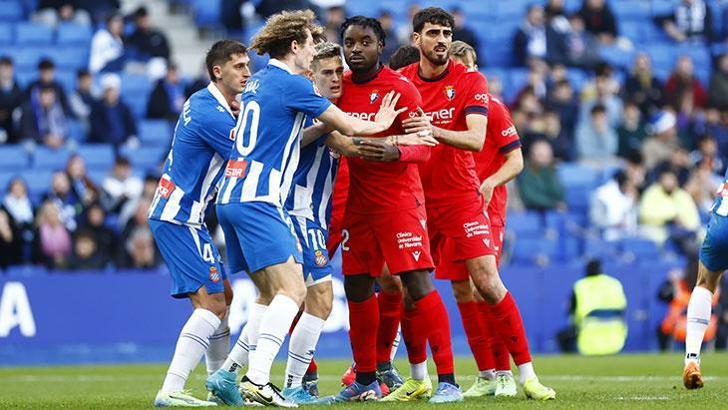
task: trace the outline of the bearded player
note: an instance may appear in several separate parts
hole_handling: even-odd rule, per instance
[[[403,311],[402,327],[413,375],[425,383],[427,358],[426,347],[428,338],[432,332],[450,333],[446,309],[429,276],[429,272],[433,267],[426,230],[426,217],[422,188],[416,165],[429,159],[430,147],[412,146],[408,147],[371,147],[371,157],[380,163],[354,158],[348,159],[350,186],[343,226],[341,243],[346,296],[349,302],[350,338],[357,369],[356,380],[339,394],[340,401],[365,400],[382,397],[376,378],[376,348],[379,307],[374,291],[375,278],[380,275],[385,264],[393,274],[399,276],[413,301],[412,309]],[[380,63],[386,35],[379,22],[375,19],[358,16],[345,20],[341,29],[345,59],[352,71],[344,76],[344,96],[339,101],[340,109],[358,118],[371,119],[378,108],[382,95],[393,90],[401,94],[400,105],[407,108],[390,129],[378,135],[383,137],[403,133],[401,121],[416,113],[421,104],[419,93],[405,78]],[[431,402],[461,401],[462,396],[455,382],[450,339],[435,338],[431,345],[432,351],[449,358],[450,367],[439,369],[439,387]],[[432,387],[423,386],[423,394],[430,394]]]
[[[485,323],[492,323],[519,368],[519,378],[527,397],[541,400],[554,399],[556,392],[540,383],[534,371],[521,316],[514,299],[501,282],[498,272],[495,248],[484,199],[479,190],[481,185],[477,175],[473,154],[483,148],[488,122],[489,99],[486,80],[481,74],[449,59],[448,55],[452,41],[453,17],[443,9],[432,7],[419,11],[413,18],[413,40],[422,53],[420,62],[403,68],[401,73],[411,80],[423,95],[424,110],[427,114],[407,120],[404,125],[407,131],[431,130],[441,144],[433,150],[431,159],[420,168],[426,198],[430,237],[437,266],[436,277],[452,281],[454,292],[469,291],[471,278],[480,295],[487,301],[490,307]],[[458,304],[461,315],[467,324],[476,317],[485,316],[472,304]],[[404,398],[408,392],[402,388],[392,394]],[[487,368],[495,368],[491,362]]]

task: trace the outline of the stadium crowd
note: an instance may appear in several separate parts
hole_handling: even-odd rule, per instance
[[[728,54],[722,52],[728,26],[719,24],[728,11],[720,2],[681,0],[670,14],[656,15],[643,23],[663,32],[665,44],[683,44],[713,51],[708,67],[696,63],[689,54],[680,55],[666,76],[664,66],[655,67],[639,43],[625,35],[607,0],[585,0],[577,9],[567,9],[564,0],[550,0],[530,5],[523,13],[523,21],[511,35],[509,73],[520,73],[521,82],[505,81],[501,67],[492,68],[487,47],[478,61],[489,79],[490,92],[508,103],[524,146],[527,167],[510,188],[510,209],[546,215],[560,214],[583,228],[569,233],[585,240],[615,241],[639,236],[679,255],[695,254],[702,224],[722,180],[728,144]],[[18,264],[42,264],[55,269],[97,269],[107,267],[157,268],[161,262],[146,224],[145,211],[154,192],[159,167],[135,168],[133,159],[140,146],[139,123],[148,119],[175,122],[188,95],[205,86],[207,78],[187,79],[171,59],[172,52],[164,33],[154,26],[144,6],[127,16],[120,15],[117,1],[42,1],[28,19],[54,28],[66,23],[99,27],[89,43],[88,65],[77,72],[75,88],[70,89],[57,80],[55,61],[39,55],[36,80],[21,88],[10,56],[0,57],[0,140],[4,146],[19,145],[31,156],[40,147],[74,153],[82,144],[111,144],[116,157],[103,176],[90,177],[83,156],[75,155],[47,181],[47,192],[31,196],[22,171],[7,184],[0,209],[0,267]],[[136,95],[123,95],[122,77],[132,63],[154,67],[159,61],[164,69],[155,76],[144,112],[134,112],[129,103]],[[409,42],[408,21],[397,21],[394,13],[383,9],[378,16],[388,34],[385,61],[398,46]],[[454,38],[477,45],[484,40],[477,26],[469,25],[466,13],[455,7],[456,27]],[[338,25],[347,13],[344,5],[318,9],[329,38],[338,39]],[[257,1],[258,19],[284,8],[307,8],[308,1],[281,2]],[[586,168],[598,183],[570,190],[573,174]],[[628,64],[613,57],[612,49],[635,56]],[[417,3],[407,5],[409,16],[418,10]],[[241,16],[241,26],[252,19],[250,13]],[[165,153],[161,151],[153,164],[160,165]]]

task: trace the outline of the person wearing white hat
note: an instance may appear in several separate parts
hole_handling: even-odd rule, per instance
[[[90,119],[91,130],[89,138],[89,142],[105,143],[109,143],[113,144],[117,147],[124,144],[133,145],[138,145],[137,134],[137,125],[130,108],[120,97],[121,79],[117,74],[106,74],[101,77],[100,83],[102,90],[102,96],[101,100],[97,101],[92,108]]]
[[[656,165],[662,161],[669,160],[673,152],[678,146],[676,122],[676,117],[671,111],[660,111],[653,115],[648,126],[648,131],[651,136],[645,142],[642,148],[642,151],[647,169],[651,169]]]

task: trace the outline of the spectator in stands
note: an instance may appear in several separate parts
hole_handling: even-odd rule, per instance
[[[728,52],[719,56],[717,62],[710,79],[709,90],[709,100],[711,105],[719,109],[724,111],[728,110]]]
[[[639,53],[636,58],[630,74],[625,83],[625,93],[627,98],[637,103],[642,111],[645,115],[650,114],[657,110],[662,101],[662,84],[653,74],[651,61],[649,57],[646,53]]]
[[[119,219],[118,221],[120,226],[125,226],[129,220],[133,217],[138,207],[140,201],[146,200],[151,202],[154,198],[159,180],[160,176],[149,172],[144,178],[143,183],[142,192],[139,196],[130,198],[121,209],[119,215]]]
[[[7,143],[17,143],[20,138],[15,129],[13,117],[14,112],[20,108],[23,102],[23,92],[14,77],[14,67],[12,59],[3,55],[0,59],[0,144]]]
[[[119,72],[123,70],[125,60],[124,49],[124,45],[122,37],[124,23],[123,18],[120,14],[111,14],[106,21],[106,26],[95,33],[92,39],[90,53],[89,66],[89,70],[93,75],[102,72]]]
[[[100,25],[102,23],[113,13],[118,13],[121,5],[121,0],[76,0],[79,4],[79,8],[82,8],[88,11],[91,15],[92,19],[96,25]]]
[[[106,267],[110,261],[105,254],[98,252],[98,245],[95,241],[94,235],[88,230],[81,229],[74,234],[73,241],[73,252],[68,263],[68,268],[76,271],[89,270],[100,270]]]
[[[690,153],[684,148],[679,146],[674,148],[669,158],[657,164],[647,175],[647,182],[650,183],[657,181],[662,172],[666,170],[670,170],[676,175],[679,186],[684,187],[690,176],[692,165],[690,161]]]
[[[56,149],[65,144],[68,134],[68,128],[67,119],[62,108],[57,99],[56,89],[49,85],[43,85],[38,92],[37,100],[32,98],[23,106],[21,121],[21,134],[24,139]]]
[[[90,141],[93,142],[114,144],[117,148],[122,145],[134,148],[138,147],[137,128],[136,121],[129,107],[120,97],[120,79],[118,75],[114,74],[106,74],[101,78],[102,98],[92,106]]]
[[[700,226],[700,218],[697,207],[691,196],[679,186],[676,174],[671,169],[665,169],[660,174],[657,181],[646,190],[642,197],[639,209],[643,235],[649,239],[661,245],[669,238],[682,242],[685,238],[693,238]]]
[[[726,168],[726,164],[723,160],[718,150],[718,143],[714,136],[710,134],[702,134],[697,139],[697,149],[690,153],[690,162],[693,168],[700,166],[702,164],[707,167],[714,173],[722,175]]]
[[[80,69],[77,73],[76,89],[71,94],[69,98],[70,107],[73,114],[82,125],[84,129],[84,133],[88,135],[90,131],[90,117],[92,108],[97,100],[93,92],[93,78],[87,69]]]
[[[647,136],[647,131],[646,126],[642,118],[642,114],[637,103],[633,101],[628,101],[624,106],[622,121],[621,125],[617,128],[618,138],[618,148],[617,155],[623,158],[627,157],[629,153],[640,150]]]
[[[38,248],[38,253],[41,263],[49,267],[59,268],[65,266],[72,250],[72,243],[71,236],[61,218],[61,212],[56,203],[51,200],[47,200],[42,204],[38,213],[36,224],[37,228]]]
[[[77,219],[84,211],[83,205],[76,196],[72,189],[69,177],[64,171],[57,171],[52,176],[51,185],[50,190],[44,195],[44,201],[52,201],[58,208],[60,217],[67,229],[71,232],[75,231],[77,227]]]
[[[400,45],[397,41],[396,29],[394,23],[394,19],[390,11],[382,10],[379,14],[378,18],[386,35],[385,45],[383,50],[381,60],[386,63],[397,49]]]
[[[574,143],[573,139],[562,126],[559,115],[557,112],[550,110],[546,110],[542,116],[543,126],[543,134],[550,143],[554,153],[554,157],[559,160],[566,161],[570,161],[573,157],[573,147]]]
[[[406,45],[414,45],[412,37],[412,25],[408,23],[413,22],[413,18],[416,14],[422,7],[415,1],[411,1],[407,9],[407,16],[406,20],[407,24],[403,24],[398,28],[397,32],[397,36],[399,44]]]
[[[106,226],[106,212],[100,203],[96,202],[88,207],[80,225],[79,230],[83,229],[84,231],[89,232],[96,245],[98,253],[102,255],[105,260],[111,260],[115,257],[117,250],[117,235],[113,230]]]
[[[596,36],[586,30],[585,24],[580,14],[573,14],[567,21],[568,26],[564,33],[563,48],[564,62],[570,66],[580,67],[586,69],[591,69],[601,62],[602,60],[599,54],[599,44]]]
[[[574,90],[571,84],[568,80],[564,79],[555,83],[549,93],[546,103],[546,108],[554,111],[558,113],[560,118],[561,127],[565,132],[567,137],[573,141],[574,133],[579,114],[579,103],[574,97]]]
[[[196,92],[205,88],[209,85],[210,81],[209,73],[204,65],[203,66],[199,75],[189,84],[185,88],[185,98],[187,99]]]
[[[17,265],[22,263],[22,249],[23,245],[21,237],[16,227],[17,225],[7,210],[0,204],[0,269],[4,269],[11,265]]]
[[[61,106],[65,115],[69,115],[72,114],[65,90],[62,84],[56,80],[56,69],[55,64],[50,58],[44,58],[39,61],[38,68],[39,78],[36,80],[30,83],[26,89],[26,102],[37,103],[41,87],[50,87],[54,89],[56,97],[56,100]]]
[[[553,153],[550,144],[544,140],[540,140],[532,143],[529,152],[529,157],[523,172],[519,175],[517,180],[519,193],[524,205],[527,209],[540,211],[557,210],[563,210],[567,208],[564,202],[564,190],[560,180],[557,174],[553,159]]]
[[[642,152],[644,157],[645,165],[650,170],[663,161],[669,160],[674,150],[678,147],[676,123],[676,118],[674,114],[668,111],[660,111],[653,115],[647,130],[651,135],[645,142],[642,148]]]
[[[634,185],[640,194],[645,190],[646,170],[644,163],[643,157],[640,151],[631,151],[625,158],[624,165],[624,170],[630,180]]]
[[[85,207],[89,206],[99,199],[99,191],[93,181],[88,177],[85,160],[80,155],[72,155],[69,159],[66,166],[66,173],[71,185],[71,191],[78,202],[79,202]]]
[[[185,90],[179,70],[178,66],[174,64],[169,64],[165,77],[157,81],[155,86],[151,93],[147,107],[147,113],[146,117],[149,119],[165,119],[171,122],[175,122],[178,118],[183,106],[185,102]]]
[[[589,215],[591,224],[595,227],[599,228],[603,239],[609,241],[613,241],[637,235],[638,219],[637,205],[639,198],[639,193],[635,184],[624,170],[618,170],[611,180],[596,189],[591,197]]]
[[[535,4],[529,7],[524,21],[516,33],[513,40],[513,46],[514,56],[517,64],[521,66],[526,66],[532,64],[534,60],[547,61],[551,61],[552,53],[558,50],[557,43],[560,37],[550,26],[546,24],[544,10],[541,5]]]
[[[453,28],[453,33],[452,37],[453,41],[462,41],[470,45],[477,51],[479,50],[479,43],[478,38],[474,30],[467,26],[466,21],[466,17],[462,9],[456,6],[452,9],[451,13],[454,19],[455,24]]]
[[[324,25],[325,31],[325,35],[328,41],[338,43],[339,39],[339,29],[341,25],[344,21],[346,17],[346,13],[344,8],[340,6],[335,6],[327,9],[325,13],[325,21]]]
[[[677,111],[681,110],[685,98],[687,98],[693,106],[703,108],[707,104],[708,96],[704,88],[694,74],[694,67],[692,59],[688,56],[680,56],[677,61],[674,70],[666,82],[664,94],[665,102],[671,106]]]
[[[256,12],[261,18],[266,19],[272,15],[285,10],[303,10],[311,8],[311,2],[307,0],[261,0],[253,3],[257,3],[256,8]]]
[[[615,161],[618,148],[618,136],[614,128],[611,127],[607,118],[606,108],[601,104],[597,104],[591,109],[589,121],[581,123],[576,133],[576,142],[579,160],[599,167],[603,167]]]
[[[677,42],[693,41],[708,42],[712,40],[712,15],[710,7],[702,0],[682,0],[673,13],[669,15],[655,17],[655,22],[664,29],[667,35]]]
[[[705,110],[705,114],[703,121],[695,123],[694,132],[699,135],[706,134],[712,135],[715,138],[718,148],[719,155],[724,156],[728,155],[728,127],[726,124],[726,120],[728,120],[728,111],[721,113],[716,107],[709,107]]]
[[[137,177],[132,175],[132,168],[128,159],[122,156],[117,156],[115,163],[110,174],[104,180],[102,184],[102,193],[101,198],[102,204],[107,212],[112,213],[118,213],[126,202],[141,195],[143,188],[142,181]]]
[[[724,183],[723,174],[724,168],[722,159],[717,154],[717,144],[714,138],[709,135],[702,135],[698,141],[698,149],[691,154],[691,162],[693,165],[690,175],[685,185],[685,189],[693,198],[703,215],[709,215],[711,210],[717,193]]]
[[[593,85],[586,85],[582,91],[582,101],[580,113],[580,122],[588,121],[593,107],[599,104],[603,105],[606,110],[608,122],[611,127],[616,129],[620,125],[622,120],[623,104],[622,99],[618,97],[620,85],[614,75],[614,68],[605,63],[600,65],[596,70],[596,75]]]
[[[55,28],[60,23],[69,23],[86,26],[91,25],[91,18],[88,12],[82,8],[78,8],[79,1],[67,0],[40,0],[36,8],[36,12],[32,15],[31,20]]]
[[[150,230],[148,227],[140,227],[134,229],[131,233],[127,241],[124,242],[127,255],[125,262],[122,267],[128,269],[156,269],[162,264]]]
[[[613,43],[616,39],[618,35],[617,22],[615,17],[606,1],[607,0],[584,0],[582,7],[578,13],[583,20],[587,31],[597,36],[600,42],[605,43]]]
[[[22,241],[21,252],[16,255],[24,262],[30,262],[32,250],[32,246],[35,239],[35,233],[34,220],[35,218],[33,206],[28,196],[28,190],[25,181],[19,177],[15,177],[10,182],[2,203],[1,207],[7,211],[11,220],[14,224],[13,229],[17,234],[16,239]]]
[[[135,29],[129,37],[125,39],[125,44],[134,51],[130,53],[140,60],[146,61],[154,57],[159,57],[169,61],[170,55],[170,50],[166,36],[159,30],[154,28],[151,23],[149,13],[146,7],[141,6],[133,13]]]
[[[235,37],[234,33],[240,33],[245,26],[245,21],[243,11],[242,9],[244,5],[251,6],[253,5],[247,0],[222,0],[220,7],[220,21],[231,37]],[[252,8],[250,12],[254,12],[254,8]]]

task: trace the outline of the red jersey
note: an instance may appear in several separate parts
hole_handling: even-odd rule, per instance
[[[521,147],[521,143],[510,113],[504,103],[490,95],[490,110],[485,142],[482,151],[474,155],[476,163],[478,178],[482,181],[497,172],[506,161],[505,154]],[[493,225],[505,226],[507,198],[507,190],[505,185],[495,187],[487,212]]]
[[[416,162],[420,162],[429,157],[430,148],[425,146],[400,147],[401,156],[399,161],[391,162],[374,162],[356,158],[346,158],[349,171],[349,193],[345,212],[366,213],[389,212],[397,210],[414,208],[424,203],[424,196]],[[361,84],[353,81],[351,72],[345,73],[343,80],[344,95],[339,99],[338,107],[343,111],[357,118],[373,121],[385,95],[393,90],[400,94],[397,108],[406,106],[407,110],[400,114],[388,130],[372,137],[383,137],[404,134],[402,121],[413,115],[422,104],[420,95],[415,87],[404,77],[384,65],[374,78]]]
[[[443,74],[436,79],[422,79],[419,74],[419,62],[402,68],[400,72],[412,82],[422,95],[423,109],[431,120],[432,124],[440,128],[456,131],[467,131],[466,115],[475,114],[488,115],[488,99],[487,80],[483,75],[451,60]],[[472,152],[443,144],[433,147],[430,160],[419,167],[420,174],[428,207],[438,207],[466,202],[471,203],[479,194],[479,180],[477,176]]]

